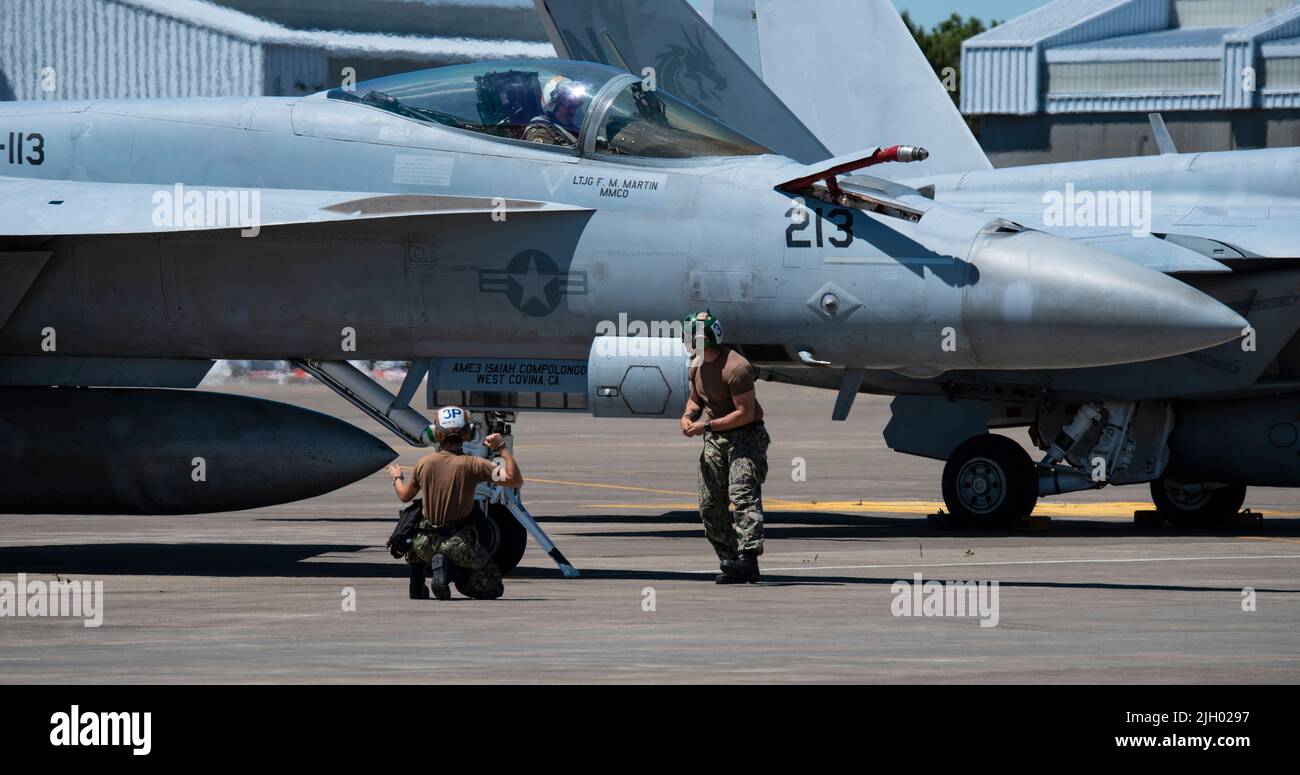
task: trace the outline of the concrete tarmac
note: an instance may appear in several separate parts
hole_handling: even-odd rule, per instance
[[[928,529],[923,515],[938,508],[940,463],[891,453],[879,437],[888,416],[888,399],[862,397],[847,423],[831,423],[832,393],[764,383],[758,387],[773,439],[766,493],[768,531],[762,585],[715,586],[716,562],[694,512],[697,441],[681,437],[673,421],[599,421],[586,416],[521,415],[515,449],[527,479],[524,501],[584,576],[567,581],[532,543],[501,601],[409,601],[403,566],[383,549],[398,508],[384,472],[312,501],[238,513],[182,517],[0,516],[0,580],[103,580],[104,624],[91,629],[75,618],[0,617],[0,682],[228,682],[938,682],[1191,683],[1300,681],[1300,492],[1253,488],[1246,505],[1269,515],[1263,526],[1202,533],[1134,527],[1132,510],[1150,507],[1145,487],[1116,488],[1043,500],[1038,513],[1054,516],[1051,532],[990,534]],[[976,616],[896,616],[909,592],[893,586],[918,574],[931,581],[998,581],[996,627]],[[309,384],[224,388],[324,410],[384,437],[410,466],[419,456],[323,388]]]

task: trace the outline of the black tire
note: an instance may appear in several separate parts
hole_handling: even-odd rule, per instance
[[[943,472],[942,485],[944,499],[953,522],[965,527],[984,529],[1006,529],[1032,514],[1038,498],[1038,476],[1033,461],[1021,446],[1009,438],[992,433],[967,439],[949,456]]]
[[[528,535],[527,531],[504,505],[493,504],[488,507],[488,513],[475,524],[480,544],[491,556],[503,575],[507,575],[517,567],[523,556],[527,545]]]
[[[1166,479],[1158,479],[1150,483],[1151,494],[1157,513],[1175,527],[1196,529],[1222,527],[1240,511],[1244,503],[1247,489],[1246,485],[1233,485],[1195,494],[1183,493],[1177,484]]]

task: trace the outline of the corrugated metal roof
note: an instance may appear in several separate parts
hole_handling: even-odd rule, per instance
[[[303,32],[291,40],[277,40],[265,42],[327,49],[329,53],[338,56],[384,53],[402,59],[416,59],[424,57],[462,57],[470,59],[518,59],[553,58],[556,51],[550,43],[457,38],[437,38],[331,32]]]
[[[554,48],[548,43],[541,43],[445,37],[407,36],[379,34],[362,34],[333,31],[307,31],[295,30],[246,14],[199,0],[101,0],[134,8],[248,41],[270,45],[322,48],[336,55],[387,53],[397,58],[445,57],[484,58],[544,58],[554,56]]]
[[[967,45],[979,47],[986,45],[1033,45],[1071,28],[1088,19],[1113,10],[1132,2],[1132,0],[1056,0],[1051,3],[969,39]]]
[[[145,10],[163,17],[186,22],[247,40],[259,40],[266,36],[285,31],[283,27],[243,13],[198,0],[106,0],[111,3]]]
[[[1269,39],[1271,33],[1277,37],[1288,37],[1300,31],[1297,27],[1300,22],[1300,5],[1296,5],[1264,18],[1252,24],[1241,28],[1231,35],[1232,39],[1245,40],[1258,39],[1265,40]]]
[[[1155,61],[1177,59],[1217,59],[1221,56],[1224,36],[1233,28],[1194,28],[1170,30],[1123,36],[1078,44],[1049,48],[1045,53],[1047,62]]]

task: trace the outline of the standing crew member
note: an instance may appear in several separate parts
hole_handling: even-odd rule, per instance
[[[759,581],[758,557],[763,551],[763,522],[761,490],[768,468],[766,453],[771,440],[763,424],[763,411],[756,398],[754,367],[741,354],[723,345],[722,324],[707,310],[685,320],[684,336],[694,356],[689,372],[690,395],[680,427],[686,437],[704,436],[704,447],[701,454],[698,484],[700,514],[707,536],[719,557],[722,574],[715,578],[718,584],[750,583]],[[734,514],[728,512],[728,503],[734,505]]]
[[[415,466],[411,482],[406,482],[400,465],[390,465],[388,470],[400,500],[405,504],[423,491],[423,516],[407,559],[411,567],[411,598],[427,599],[430,591],[425,586],[425,572],[428,565],[433,594],[439,600],[451,599],[449,582],[455,575],[456,587],[466,596],[478,599],[497,599],[504,593],[501,571],[480,544],[473,517],[482,513],[475,500],[475,491],[478,483],[492,481],[503,487],[519,487],[524,482],[521,473],[501,434],[491,434],[485,440],[486,446],[499,453],[502,464],[500,474],[492,461],[464,453],[463,446],[469,425],[467,414],[460,407],[448,406],[440,410],[435,421],[424,433],[438,445],[438,451],[421,458]]]

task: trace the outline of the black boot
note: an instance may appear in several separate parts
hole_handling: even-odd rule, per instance
[[[760,572],[756,553],[748,552],[742,552],[738,558],[721,561],[722,574],[715,579],[718,584],[731,584],[754,583],[760,581]]]
[[[440,601],[451,600],[450,581],[451,563],[440,553],[434,555],[430,565],[430,580],[433,596]]]
[[[425,600],[429,599],[429,590],[425,583],[426,575],[426,566],[422,564],[414,563],[410,565],[410,588],[409,593],[410,599],[417,600]]]
[[[731,559],[721,559],[719,567],[722,572],[715,577],[715,584],[733,583],[727,578],[726,570],[728,562],[729,563],[734,561]]]

